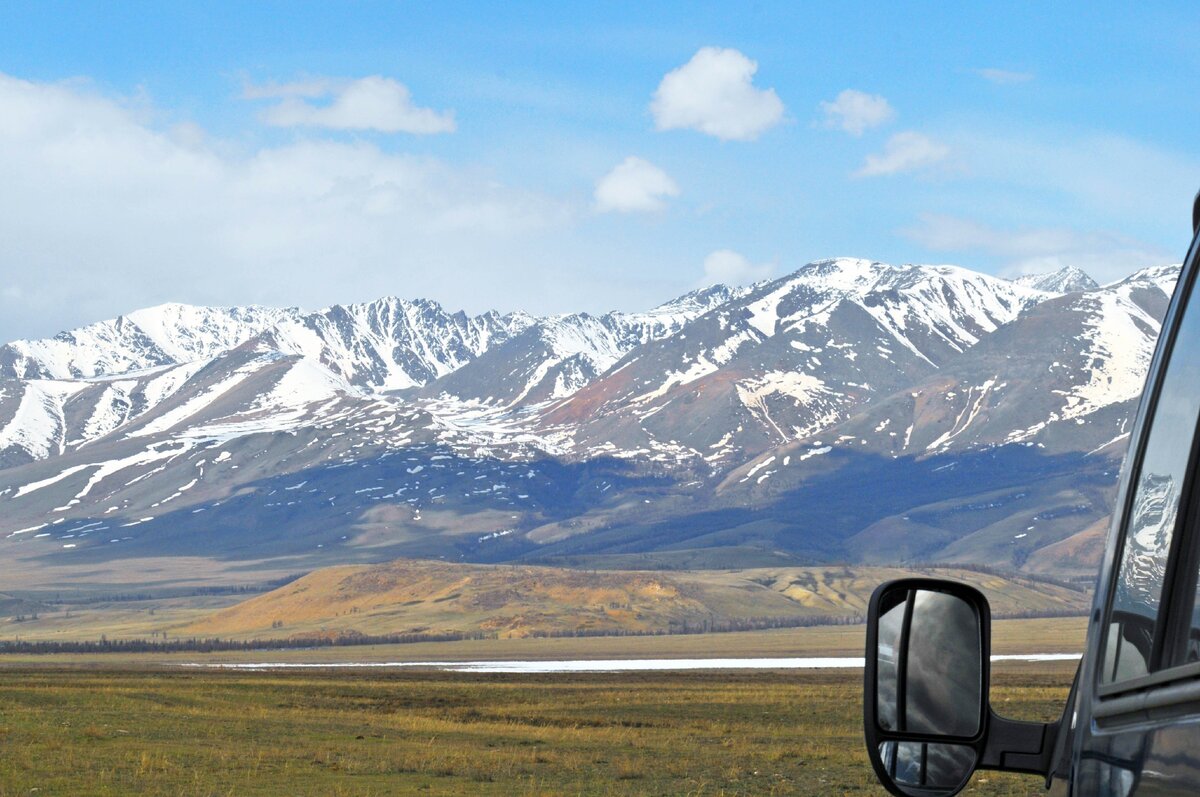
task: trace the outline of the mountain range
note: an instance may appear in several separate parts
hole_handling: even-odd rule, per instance
[[[996,564],[1064,575],[1089,572],[1129,427],[1179,266],[1152,267],[1102,287],[1077,269],[1007,280],[954,266],[893,265],[841,257],[809,264],[786,276],[747,287],[712,286],[641,313],[556,315],[450,313],[434,301],[391,298],[319,310],[161,305],[40,340],[14,341],[0,348],[0,556],[13,565],[0,589],[46,585],[249,581],[329,565],[415,556],[484,562],[531,561],[613,567],[940,561]]]

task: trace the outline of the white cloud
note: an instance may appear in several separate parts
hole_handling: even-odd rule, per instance
[[[736,251],[721,249],[710,253],[703,262],[704,273],[698,285],[705,286],[716,284],[737,285],[756,282],[767,278],[774,272],[774,264],[752,264],[747,258]]]
[[[841,91],[833,102],[824,101],[819,104],[825,115],[824,126],[841,129],[855,136],[860,136],[868,129],[882,125],[895,117],[895,111],[885,97],[851,89]]]
[[[594,193],[597,211],[606,212],[648,212],[662,210],[666,205],[665,198],[678,196],[680,192],[676,183],[666,172],[648,161],[631,155],[597,182]]]
[[[1021,83],[1030,81],[1034,78],[1034,74],[1029,72],[1012,71],[998,68],[983,68],[975,71],[987,81],[1000,85],[1007,85]]]
[[[261,117],[267,124],[284,127],[309,126],[343,130],[373,130],[390,133],[432,134],[453,132],[456,128],[453,114],[415,106],[408,87],[398,81],[380,76],[371,76],[347,82],[339,82],[322,79],[246,88],[243,95],[249,98],[281,97],[281,102],[263,111]],[[324,104],[313,104],[312,99],[328,99]]]
[[[929,214],[921,217],[918,225],[903,232],[906,236],[928,248],[937,251],[998,256],[1003,259],[1006,273],[1013,275],[1046,273],[1068,266],[1077,266],[1103,282],[1121,278],[1140,268],[1176,261],[1180,258],[1159,247],[1108,231],[1082,231],[1066,228],[1036,228],[1002,229],[964,218]]]
[[[689,128],[726,140],[752,140],[781,121],[784,113],[784,105],[773,89],[758,89],[752,83],[758,64],[737,50],[715,47],[703,47],[685,64],[667,73],[656,90],[650,108],[658,131]]]
[[[882,153],[867,155],[863,165],[854,175],[859,176],[880,176],[915,171],[927,168],[945,159],[950,151],[948,147],[923,134],[912,131],[904,131],[891,136],[886,143]]]
[[[57,330],[163,301],[319,306],[392,294],[441,298],[478,307],[530,306],[537,291],[506,286],[542,282],[570,295],[568,287],[547,276],[533,246],[569,224],[576,210],[552,198],[497,183],[492,175],[452,166],[437,159],[387,152],[368,142],[303,141],[245,151],[229,140],[210,140],[193,129],[157,131],[140,114],[85,87],[24,81],[0,74],[0,287],[0,340]]]

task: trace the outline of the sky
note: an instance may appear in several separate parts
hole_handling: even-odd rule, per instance
[[[0,4],[0,340],[42,336],[161,302],[321,307],[388,296],[433,298],[451,309],[544,312],[642,310],[713,282],[746,283],[782,275],[816,259],[846,255],[896,263],[952,263],[1006,277],[1075,265],[1108,282],[1144,266],[1181,261],[1190,240],[1191,201],[1200,184],[1199,15],[1192,4],[1028,3],[344,3],[23,3]]]

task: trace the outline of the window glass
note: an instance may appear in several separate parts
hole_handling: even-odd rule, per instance
[[[1134,495],[1127,520],[1102,667],[1102,681],[1111,683],[1147,673],[1170,549],[1181,514],[1181,506],[1200,402],[1200,312],[1191,306],[1185,309],[1152,418],[1141,467],[1133,483]]]

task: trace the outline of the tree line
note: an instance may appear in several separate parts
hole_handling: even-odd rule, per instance
[[[384,635],[345,634],[334,636],[323,636],[269,639],[234,640],[215,638],[183,638],[164,640],[138,639],[110,639],[67,641],[32,641],[16,640],[0,641],[0,653],[42,654],[65,653],[148,653],[191,652],[202,653],[240,651],[304,649],[361,645],[405,644],[411,643],[457,641],[494,638],[495,634],[480,632],[446,632]]]
[[[500,632],[468,631],[446,631],[375,635],[347,632],[285,638],[238,640],[215,638],[137,639],[109,639],[103,635],[99,640],[49,641],[0,640],[0,654],[117,653],[219,652],[302,649],[498,639]],[[590,628],[532,630],[527,635],[534,638],[560,638],[658,636],[740,632],[805,627],[858,625],[865,623],[865,616],[855,615],[727,618],[709,618],[669,623],[666,628],[648,629]],[[993,619],[1029,619],[1086,616],[1086,612],[1073,609],[1043,609],[993,613]]]

